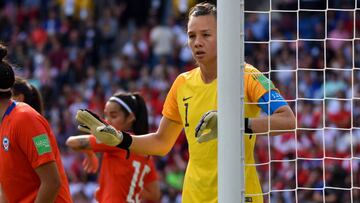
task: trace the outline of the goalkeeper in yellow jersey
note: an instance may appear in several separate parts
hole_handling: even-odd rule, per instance
[[[130,150],[136,153],[165,156],[172,148],[180,133],[184,128],[189,146],[189,152],[190,156],[185,176],[182,197],[182,203],[217,203],[217,138],[217,112],[217,41],[216,10],[215,6],[209,3],[201,3],[196,5],[190,10],[187,28],[188,38],[188,44],[199,67],[179,75],[173,84],[167,96],[163,110],[163,117],[156,132],[140,136],[133,136],[123,132],[119,132],[87,110],[78,110],[77,119],[82,128],[86,127],[97,137],[98,141],[108,145]],[[255,163],[253,154],[256,137],[252,132],[257,133],[273,130],[291,130],[295,128],[295,117],[292,111],[272,83],[256,69],[250,65],[246,63],[244,80],[245,88],[245,102],[263,102],[259,105],[245,105],[245,118],[246,132],[250,136],[244,136],[245,144],[246,164]],[[245,170],[246,194],[245,202],[263,202],[262,193],[255,166],[247,166]],[[269,116],[259,117],[261,108]],[[204,130],[208,128],[213,130],[208,133]],[[271,123],[269,129],[267,123]]]

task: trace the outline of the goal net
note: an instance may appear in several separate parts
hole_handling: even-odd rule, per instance
[[[280,136],[257,136],[257,141],[255,146],[256,166],[262,186],[265,202],[304,203],[347,202],[360,203],[360,7],[360,2],[353,0],[274,0],[253,1],[248,0],[245,4],[245,61],[253,65],[271,79],[292,108],[297,118],[297,127],[295,133],[287,133]]]

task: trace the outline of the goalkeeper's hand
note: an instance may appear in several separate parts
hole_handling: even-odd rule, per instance
[[[218,131],[217,122],[217,111],[209,111],[203,115],[195,129],[195,136],[196,138],[198,143],[206,142],[214,139],[217,138]]]
[[[93,134],[96,138],[98,140],[102,143],[111,146],[116,146],[120,144],[123,140],[123,133],[121,132],[116,130],[115,128],[108,124],[97,115],[89,110],[85,109],[82,109],[78,110],[76,115],[76,119],[79,123],[78,129],[87,133],[89,133]]]

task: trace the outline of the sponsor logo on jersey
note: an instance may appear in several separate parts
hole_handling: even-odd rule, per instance
[[[184,102],[190,99],[191,98],[193,97],[191,96],[187,97],[184,97],[183,100]]]

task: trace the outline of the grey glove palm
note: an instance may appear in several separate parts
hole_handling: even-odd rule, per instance
[[[213,111],[209,111],[203,115],[198,124],[195,130],[195,136],[197,140],[197,142],[201,143],[209,141],[217,138],[217,111],[211,110]]]

